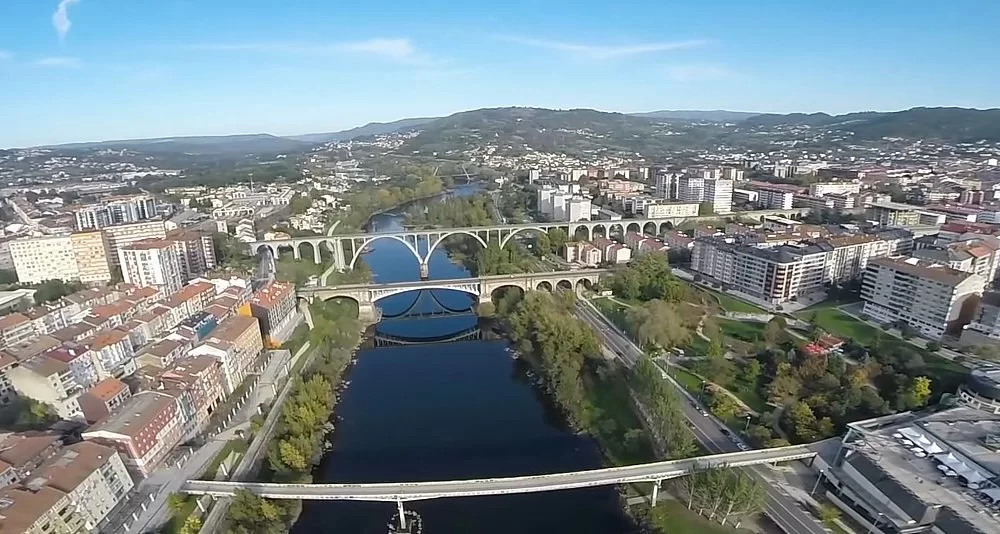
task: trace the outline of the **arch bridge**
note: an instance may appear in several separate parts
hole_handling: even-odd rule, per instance
[[[563,229],[571,238],[581,231],[585,233],[587,239],[593,239],[596,230],[608,235],[621,235],[632,232],[661,236],[669,229],[689,222],[710,221],[732,218],[751,218],[761,220],[766,216],[800,217],[810,212],[809,207],[789,210],[761,210],[738,212],[722,215],[681,217],[581,221],[573,222],[539,222],[522,224],[481,226],[460,228],[443,228],[381,233],[367,233],[304,237],[276,240],[259,241],[248,243],[252,254],[257,254],[266,246],[276,258],[280,248],[291,248],[296,259],[302,259],[302,246],[312,246],[314,262],[321,263],[320,250],[324,246],[332,253],[334,265],[338,270],[352,269],[362,255],[378,241],[390,240],[402,243],[412,254],[420,266],[421,278],[428,278],[428,261],[432,254],[447,238],[458,235],[468,236],[484,248],[494,239],[502,248],[518,235],[527,235],[547,232],[554,229]]]
[[[609,269],[583,269],[572,271],[560,271],[488,276],[483,277],[442,280],[432,280],[379,284],[357,284],[323,287],[303,287],[298,290],[298,297],[312,301],[316,299],[327,300],[338,298],[347,298],[357,302],[359,310],[359,318],[365,321],[373,321],[379,316],[375,309],[375,303],[385,298],[415,290],[449,290],[462,292],[478,298],[479,303],[490,302],[495,291],[508,287],[515,287],[524,291],[540,289],[551,289],[561,288],[574,290],[581,285],[590,285],[598,282],[600,278],[614,272]]]

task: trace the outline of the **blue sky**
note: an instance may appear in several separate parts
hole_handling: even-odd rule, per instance
[[[474,108],[517,105],[562,108],[583,107],[627,112],[663,109],[721,109],[771,112],[893,110],[924,105],[1000,107],[1000,35],[995,29],[1000,3],[994,0],[879,0],[823,2],[808,0],[617,1],[510,0],[505,2],[288,0],[11,0],[0,3],[0,146],[161,136],[268,132],[281,135],[340,130],[373,121],[448,114]]]

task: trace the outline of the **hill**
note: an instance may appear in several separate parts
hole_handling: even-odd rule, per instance
[[[618,113],[602,112],[589,109],[557,110],[539,108],[509,107],[482,109],[459,113],[424,124],[419,134],[402,145],[398,152],[406,154],[436,155],[442,157],[459,157],[490,150],[497,155],[516,156],[532,151],[560,152],[571,155],[618,153],[653,155],[660,153],[666,148],[682,148],[703,141],[704,135],[697,130],[690,130],[657,120]]]
[[[323,143],[349,140],[358,137],[378,135],[413,129],[438,119],[434,117],[427,117],[425,118],[408,118],[384,123],[374,122],[358,127],[336,132],[308,134],[286,137],[293,140],[314,143]]]
[[[844,133],[852,133],[856,140],[873,140],[885,137],[934,139],[947,142],[1000,141],[1000,109],[977,109],[946,107],[933,108],[915,108],[894,112],[864,112],[839,115],[831,115],[823,113],[805,114],[798,113],[785,115],[765,114],[752,117],[743,122],[742,126],[765,128],[780,126],[806,126]]]
[[[629,115],[643,118],[688,121],[723,122],[740,122],[753,117],[761,115],[760,113],[719,110],[660,110],[651,112],[637,113],[633,113]]]
[[[101,141],[103,142],[65,144],[46,147],[71,150],[82,149],[86,150],[97,149],[119,150],[124,149],[151,154],[175,154],[214,155],[291,152],[309,149],[313,144],[267,134],[246,134],[242,135],[174,137],[147,139]]]

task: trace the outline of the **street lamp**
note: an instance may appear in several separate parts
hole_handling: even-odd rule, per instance
[[[746,417],[746,423],[744,431],[745,434],[747,432],[751,421],[752,415],[748,414]]]
[[[822,480],[824,474],[824,470],[820,470],[819,473],[817,480],[812,489],[810,492],[810,495],[813,495],[818,487],[818,486]]]
[[[707,382],[706,380],[702,380],[701,384],[700,399],[703,403],[704,401],[704,395]]]

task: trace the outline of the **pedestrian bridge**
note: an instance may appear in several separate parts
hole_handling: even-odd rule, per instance
[[[273,499],[336,500],[392,502],[398,503],[421,500],[543,492],[640,482],[658,483],[663,480],[684,476],[696,471],[716,467],[742,467],[813,458],[817,453],[807,445],[719,454],[685,459],[574,472],[497,478],[444,481],[352,484],[292,484],[189,480],[181,488],[182,493],[220,497],[231,497],[239,490],[247,490],[261,497]]]

